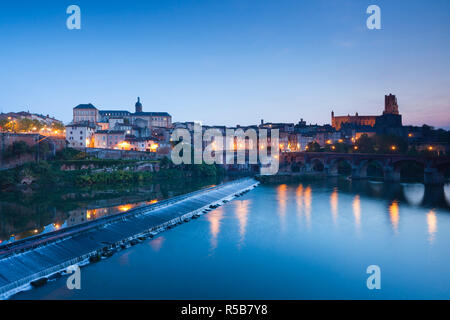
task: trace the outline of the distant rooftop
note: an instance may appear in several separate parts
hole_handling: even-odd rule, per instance
[[[90,103],[88,104],[80,104],[73,109],[98,109],[95,106]]]
[[[91,122],[84,121],[82,122],[74,123],[72,122],[65,126],[68,127],[85,127],[96,128],[96,126],[95,124]]]
[[[160,116],[171,117],[169,116],[171,115],[166,112],[136,112],[138,113],[133,113],[134,116]]]
[[[125,110],[99,110],[100,114],[105,115],[103,114],[113,113],[117,113],[115,114],[119,113],[130,114],[130,112]]]
[[[98,134],[123,134],[126,132],[122,130],[99,130],[95,132]]]

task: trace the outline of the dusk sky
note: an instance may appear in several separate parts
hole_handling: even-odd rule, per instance
[[[384,95],[391,93],[397,96],[404,124],[421,125],[425,123],[439,127],[450,128],[450,0],[397,0],[393,1],[329,0],[304,1],[262,0],[230,0],[92,1],[19,1],[0,2],[0,112],[28,110],[32,112],[52,115],[66,122],[71,121],[73,107],[81,103],[92,103],[100,109],[126,109],[133,112],[136,97],[140,95],[145,111],[168,111],[175,121],[201,121],[206,124],[243,125],[258,123],[262,119],[268,122],[297,122],[302,118],[309,123],[329,123],[332,109],[337,115],[358,114],[380,115],[383,111]],[[366,26],[366,8],[372,4],[380,5],[382,30],[368,30]],[[67,30],[66,25],[66,7],[76,3],[81,9],[81,30]]]

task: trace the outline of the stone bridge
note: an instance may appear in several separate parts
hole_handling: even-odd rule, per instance
[[[402,166],[408,163],[415,163],[424,168],[424,183],[429,184],[441,184],[445,182],[445,177],[444,173],[450,166],[450,157],[438,157],[416,156],[389,154],[361,154],[357,153],[351,154],[346,153],[308,152],[294,152],[290,153],[280,153],[280,172],[321,173],[329,175],[338,175],[338,163],[345,162],[350,166],[352,171],[351,175],[353,179],[362,179],[367,178],[367,169],[370,164],[376,165],[382,169],[385,181],[400,181],[400,173]]]

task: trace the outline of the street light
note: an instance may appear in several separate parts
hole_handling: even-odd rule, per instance
[[[391,145],[391,150],[394,151],[398,148],[394,145],[392,147]]]

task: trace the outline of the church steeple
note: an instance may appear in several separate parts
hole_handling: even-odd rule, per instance
[[[135,105],[135,111],[136,113],[141,112],[143,112],[143,108],[141,103],[140,101],[140,97],[136,98],[138,99]]]

